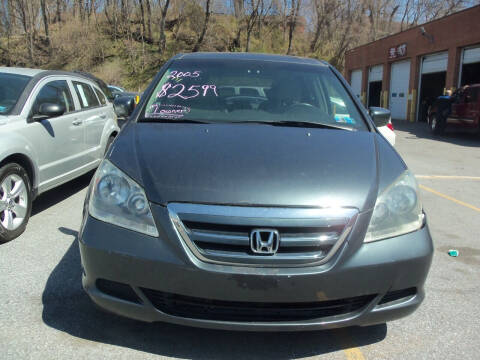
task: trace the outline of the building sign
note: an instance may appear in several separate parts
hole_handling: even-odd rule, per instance
[[[403,44],[393,47],[389,48],[388,58],[390,59],[394,59],[406,56],[407,54],[407,44]]]

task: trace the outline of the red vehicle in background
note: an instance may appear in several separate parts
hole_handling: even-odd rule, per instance
[[[446,128],[460,128],[471,131],[474,131],[480,134],[480,84],[465,86],[459,89],[450,96],[441,96],[429,107],[427,120],[431,130],[435,134],[442,134]]]

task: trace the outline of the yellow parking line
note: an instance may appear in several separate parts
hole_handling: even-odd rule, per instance
[[[442,179],[461,180],[475,180],[480,181],[480,177],[474,176],[469,176],[441,175],[416,175],[416,178],[421,179]]]
[[[422,189],[432,193],[436,195],[461,205],[476,211],[480,213],[480,208],[479,208],[475,206],[464,202],[447,195],[446,195],[435,190],[420,184],[419,187]]]
[[[346,355],[347,360],[365,360],[365,358],[363,355],[363,354],[359,348],[356,347],[352,348],[344,349],[345,357]]]
[[[359,348],[355,346],[356,344],[352,335],[348,329],[340,329],[336,334],[336,336],[343,348],[343,351],[347,360],[366,360],[363,354]]]

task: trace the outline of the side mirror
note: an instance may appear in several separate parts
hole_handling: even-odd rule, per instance
[[[378,107],[370,107],[369,109],[369,113],[372,119],[377,127],[386,126],[389,122],[391,118],[391,114],[390,110],[384,108]]]
[[[114,108],[116,115],[120,118],[124,118],[129,117],[132,113],[135,107],[135,101],[134,97],[130,96],[122,96],[120,95],[115,97],[114,102]]]
[[[44,103],[42,104],[41,104],[38,111],[40,115],[43,115],[47,117],[54,117],[59,116],[64,114],[66,110],[64,105],[53,103]]]
[[[60,104],[52,103],[44,103],[39,106],[39,107],[36,114],[31,117],[26,121],[31,122],[32,122],[44,120],[50,118],[56,117],[64,114],[66,110],[65,106]]]

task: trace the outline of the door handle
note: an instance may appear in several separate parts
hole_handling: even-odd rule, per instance
[[[72,125],[77,126],[81,125],[83,122],[82,120],[74,120],[72,123]]]
[[[100,118],[102,119],[106,119],[107,116],[105,115],[101,115]]]

